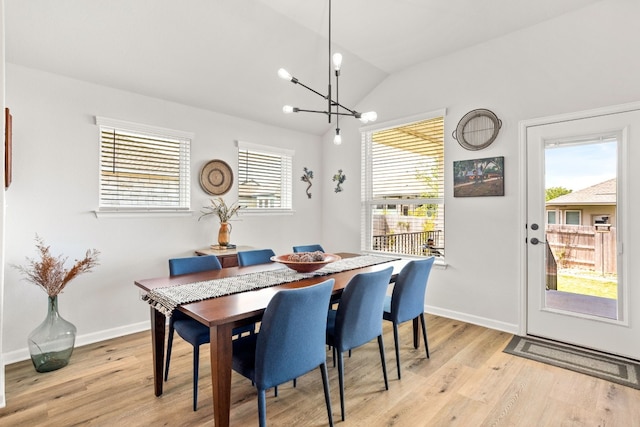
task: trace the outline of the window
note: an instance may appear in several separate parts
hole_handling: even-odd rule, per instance
[[[547,224],[556,224],[556,211],[549,210],[545,213],[547,213]]]
[[[575,211],[565,211],[565,224],[570,225],[581,225],[581,211],[577,211],[573,210]]]
[[[238,157],[239,203],[247,208],[246,212],[253,212],[272,213],[292,210],[292,159],[295,151],[264,146],[238,141]]]
[[[96,123],[100,129],[100,186],[99,207],[101,211],[123,211],[127,212],[144,211],[148,212],[159,211],[187,211],[190,207],[190,144],[193,134],[153,127],[100,117],[96,117]]]
[[[363,131],[362,136],[362,225],[362,249],[412,255],[444,255],[445,238],[444,215],[444,110],[414,122]]]

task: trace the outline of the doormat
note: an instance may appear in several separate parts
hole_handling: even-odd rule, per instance
[[[515,336],[503,351],[507,353],[585,374],[636,389],[640,389],[640,363],[631,360],[565,344],[526,337]]]

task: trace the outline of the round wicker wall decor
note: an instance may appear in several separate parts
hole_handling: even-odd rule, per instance
[[[221,160],[212,160],[205,164],[200,173],[200,183],[203,190],[210,195],[223,195],[229,191],[233,183],[233,172],[229,165],[225,162]]]

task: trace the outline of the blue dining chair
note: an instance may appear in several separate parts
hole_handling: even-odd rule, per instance
[[[168,377],[174,332],[175,331],[186,341],[193,346],[193,410],[197,411],[197,393],[199,369],[199,347],[203,344],[210,342],[210,332],[209,328],[183,313],[175,309],[170,317],[164,380],[167,381]],[[197,256],[182,258],[174,258],[169,260],[169,264],[170,276],[201,272],[205,271],[218,270],[222,268],[220,263],[216,256],[211,255],[209,256]],[[255,324],[251,324],[233,329],[233,335],[240,335],[246,332],[253,333],[255,330]]]
[[[260,249],[258,250],[238,251],[237,253],[239,266],[245,266],[268,263],[272,262],[270,258],[276,255],[272,249]]]
[[[323,248],[320,244],[312,244],[310,245],[305,245],[293,246],[293,251],[294,253],[305,252],[314,252],[316,251],[325,252]]]
[[[320,368],[324,389],[326,407],[330,426],[333,426],[332,412],[326,363],[325,338],[327,322],[327,312],[335,279],[329,279],[319,284],[301,288],[280,290],[273,297],[266,308],[263,316],[259,333],[252,336],[241,337],[233,342],[233,369],[253,382],[258,392],[258,404],[259,426],[266,427],[266,390],[303,375],[316,368]]]
[[[367,273],[361,273],[354,276],[345,287],[337,310],[328,311],[327,328],[327,344],[333,347],[334,365],[337,353],[341,410],[342,420],[345,421],[344,388],[344,369],[343,352],[350,350],[365,344],[377,337],[385,385],[385,389],[388,390],[388,383],[382,333],[382,316],[384,300],[391,276],[394,267],[390,267],[383,270]]]
[[[412,260],[404,267],[398,275],[394,285],[392,295],[385,297],[385,301],[383,315],[383,319],[393,322],[393,329],[398,376],[401,380],[401,373],[399,351],[398,325],[407,321],[420,318],[426,351],[427,358],[429,358],[429,352],[424,314],[424,305],[426,288],[430,272],[434,263],[435,257],[431,257],[420,260]],[[417,344],[417,339],[413,342]]]

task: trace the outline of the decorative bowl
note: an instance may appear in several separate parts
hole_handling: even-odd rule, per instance
[[[308,273],[313,272],[321,268],[330,263],[337,261],[341,259],[339,255],[324,253],[324,259],[321,261],[291,261],[290,259],[292,255],[300,255],[300,253],[295,254],[289,254],[279,255],[271,257],[271,260],[285,265],[290,268],[300,273]]]

